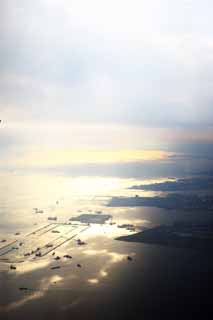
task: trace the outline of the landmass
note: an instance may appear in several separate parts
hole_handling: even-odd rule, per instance
[[[175,194],[169,194],[164,197],[155,196],[153,197],[142,197],[137,195],[133,197],[112,197],[110,201],[108,202],[107,206],[114,207],[135,207],[139,206],[146,207],[155,207],[167,209],[184,209],[189,210],[196,209],[213,210],[213,196],[207,196],[189,195],[179,194],[173,193]]]
[[[90,223],[103,224],[112,217],[111,215],[97,214],[81,214],[81,215],[68,219],[71,221],[78,221],[82,223]]]
[[[201,177],[197,177],[199,178],[177,179],[179,180],[160,182],[162,183],[154,183],[148,184],[134,185],[129,188],[130,189],[140,190],[155,191],[169,192],[172,191],[180,191],[201,190],[209,190],[213,189],[213,178]]]
[[[213,248],[213,223],[201,223],[181,222],[177,222],[170,226],[164,225],[155,227],[150,229],[146,229],[141,232],[126,236],[122,236],[116,239],[116,240],[132,242],[140,242],[149,244],[153,244],[183,248],[195,249],[204,250],[209,250]]]

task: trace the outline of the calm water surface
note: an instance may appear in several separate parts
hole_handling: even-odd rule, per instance
[[[213,263],[211,257],[193,251],[136,243],[130,243],[114,240],[118,235],[130,234],[128,230],[116,227],[120,224],[129,223],[136,225],[138,230],[144,227],[150,227],[163,223],[170,223],[179,219],[193,219],[194,213],[171,211],[154,208],[110,208],[105,205],[111,197],[117,195],[125,196],[139,194],[151,196],[157,193],[129,190],[130,185],[144,183],[131,179],[95,178],[83,177],[75,178],[59,176],[37,175],[19,175],[15,173],[1,174],[0,187],[0,240],[4,239],[8,241],[25,239],[25,235],[48,224],[48,216],[57,216],[59,223],[67,223],[71,217],[84,213],[93,213],[97,211],[112,215],[112,221],[116,224],[92,225],[78,236],[87,244],[78,247],[75,237],[55,250],[56,256],[71,255],[72,259],[61,258],[58,262],[51,253],[36,259],[26,258],[20,263],[14,263],[16,270],[10,270],[10,264],[4,261],[0,262],[0,311],[1,319],[46,319],[50,316],[54,319],[100,319],[123,319],[136,317],[140,319],[154,319],[160,316],[171,318],[189,318],[195,313],[204,316],[210,309],[211,302],[207,291],[212,288],[212,274]],[[208,215],[199,211],[196,215],[201,219],[210,219]],[[126,260],[128,255],[132,255],[133,261]],[[35,213],[34,207],[44,213]],[[60,266],[60,269],[50,269],[55,266]],[[25,286],[28,290],[18,290]],[[38,236],[37,243],[41,241]],[[81,265],[80,269],[77,264]]]

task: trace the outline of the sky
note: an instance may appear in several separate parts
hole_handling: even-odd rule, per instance
[[[192,158],[203,157],[206,163],[211,155],[213,141],[213,43],[212,34],[213,24],[212,15],[213,3],[209,0],[121,0],[89,0],[0,0],[0,116],[2,120],[0,139],[0,167],[42,167],[68,166],[72,164],[114,162],[131,162],[136,163],[150,160],[171,162],[175,152],[179,158],[184,153],[188,153]]]

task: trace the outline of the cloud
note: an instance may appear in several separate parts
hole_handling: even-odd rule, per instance
[[[67,118],[71,121],[102,121],[162,126],[167,125],[186,125],[199,122],[212,123],[212,81],[211,77],[213,47],[209,9],[213,5],[207,0],[201,6],[199,1],[190,2],[182,0],[175,4],[165,0],[157,1],[137,1],[133,2],[92,1],[87,4],[83,1],[22,1],[2,1],[2,11],[7,18],[3,21],[1,49],[3,53],[1,65],[2,75],[1,82],[5,83],[1,91],[1,106],[14,104],[25,114],[28,109],[38,109],[43,118],[52,118],[53,113],[62,118]]]
[[[54,147],[69,149],[83,148],[94,149],[155,149],[166,144],[172,149],[172,144],[190,142],[211,142],[213,113],[212,105],[213,99],[212,89],[213,51],[211,9],[213,5],[211,1],[189,1],[181,0],[175,3],[167,0],[117,1],[102,1],[92,0],[88,3],[81,0],[34,0],[3,0],[0,5],[1,19],[0,31],[1,35],[0,49],[1,53],[0,70],[0,112],[3,123],[0,139],[2,143],[1,153],[8,152],[8,147],[23,153],[25,148]]]

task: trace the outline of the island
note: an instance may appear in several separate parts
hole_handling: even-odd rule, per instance
[[[103,224],[112,217],[111,215],[97,214],[82,214],[76,217],[73,217],[68,220],[73,221],[78,221],[82,223],[90,223],[99,224]]]

